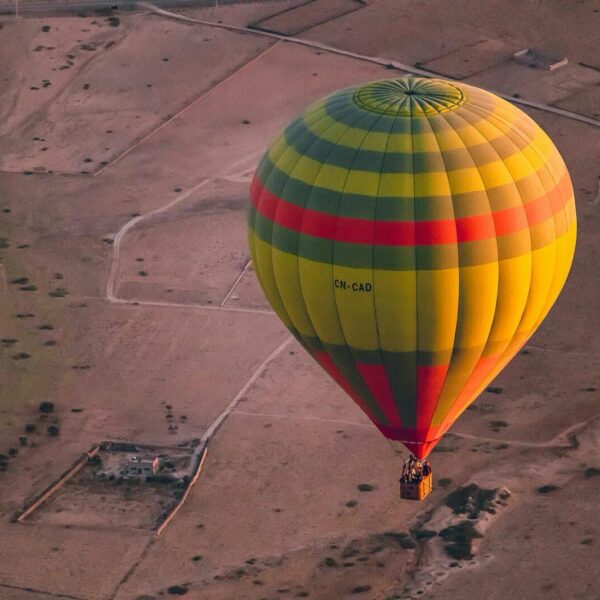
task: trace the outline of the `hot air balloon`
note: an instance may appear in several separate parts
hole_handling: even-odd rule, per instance
[[[301,344],[358,405],[388,439],[401,441],[419,460],[425,459],[446,431],[508,363],[540,325],[561,291],[571,266],[576,240],[576,217],[573,191],[567,168],[552,141],[530,117],[504,99],[470,85],[438,79],[400,78],[367,83],[338,91],[315,103],[286,127],[262,158],[252,183],[249,217],[249,245],[256,275],[274,311]]]

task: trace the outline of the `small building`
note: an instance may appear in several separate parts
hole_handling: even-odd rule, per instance
[[[144,478],[156,474],[160,468],[160,460],[158,456],[152,457],[142,457],[135,455],[130,455],[123,465],[122,474],[124,478]]]

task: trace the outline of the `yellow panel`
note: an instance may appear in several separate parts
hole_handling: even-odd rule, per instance
[[[477,168],[473,167],[460,169],[448,171],[447,174],[453,194],[458,194],[476,191],[484,191],[485,189]]]
[[[546,246],[532,251],[531,255],[532,259],[532,264],[531,285],[526,307],[520,324],[517,330],[517,334],[529,332],[533,329],[546,303],[554,276],[555,263],[556,259],[556,241]]]
[[[271,246],[260,239],[251,231],[249,231],[250,246],[252,254],[253,265],[262,288],[269,302],[278,316],[284,323],[289,328],[293,326],[291,321],[281,301],[275,280],[272,264],[271,251]]]
[[[393,352],[414,352],[417,348],[417,319],[416,296],[416,271],[398,271],[374,270],[374,286],[376,313],[381,348],[386,351]]]
[[[458,307],[459,279],[458,268],[439,270],[419,270],[417,274],[418,350],[429,352],[447,350],[453,347],[456,327]]]
[[[274,142],[269,150],[269,158],[275,165],[282,155],[289,147],[284,135],[280,135],[275,142]]]
[[[499,261],[498,266],[499,283],[493,324],[489,336],[489,345],[506,342],[512,338],[519,324],[528,297],[531,278],[531,255],[528,251],[525,255]]]
[[[514,181],[514,177],[509,172],[502,160],[498,160],[488,164],[478,167],[479,174],[485,188],[491,188],[506,185],[512,185]]]
[[[294,150],[290,148],[283,156],[287,159],[292,160],[292,168],[287,160],[283,164],[281,158],[277,165],[277,167],[296,179],[298,179],[309,185],[312,185],[323,165],[319,162],[305,155],[301,156]],[[338,167],[330,167],[331,170],[344,171]],[[282,164],[286,165],[282,169]]]
[[[310,320],[305,306],[302,288],[300,286],[300,282],[298,270],[298,257],[273,247],[271,248],[274,275],[281,300],[290,319],[297,331],[302,335],[308,337],[313,337],[316,335]]]
[[[358,349],[367,350],[375,350],[379,348],[379,342],[375,317],[375,309],[373,291],[373,270],[338,266],[334,265],[333,269],[334,275],[335,299],[340,322],[348,345]]]
[[[399,173],[390,176],[383,174],[380,178],[379,197],[412,197],[415,189],[414,176],[412,173]]]
[[[412,153],[413,149],[413,137],[408,133],[400,133],[396,134],[390,134],[387,140],[387,147],[386,151],[390,153]],[[372,149],[365,144],[364,148]],[[376,142],[374,139],[373,141],[374,145]]]
[[[322,164],[322,165],[312,183],[313,187],[320,187],[328,189],[342,189],[348,176],[348,170],[339,167]],[[293,173],[294,177],[296,177],[296,173]]]
[[[547,302],[538,318],[537,324],[539,325],[553,306],[565,283],[570,270],[574,254],[576,241],[576,224],[573,223],[565,234],[557,238],[556,243],[556,254],[557,258],[554,278],[548,294]]]
[[[344,194],[359,194],[369,196],[376,196],[379,184],[380,175],[379,173],[357,170],[353,170],[348,173],[347,181],[344,186]]]
[[[452,355],[451,361],[443,387],[440,393],[432,419],[432,425],[439,426],[454,404],[474,370],[481,356],[483,350],[483,346],[478,347],[455,350]]]
[[[335,302],[333,280],[333,266],[300,257],[299,262],[299,272],[306,308],[317,336],[322,342],[337,345],[342,345],[346,343],[339,321]]]
[[[449,183],[449,176],[450,172],[440,171],[442,172],[416,173],[414,176],[414,194],[415,198],[423,197],[444,196],[451,196],[451,183]]]
[[[496,306],[498,287],[499,270],[497,262],[467,267],[460,267],[459,280],[459,299],[458,318],[454,346],[460,348],[466,348],[483,347],[487,340],[494,317]]]

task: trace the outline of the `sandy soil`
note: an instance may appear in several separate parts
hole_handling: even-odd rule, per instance
[[[0,211],[0,236],[9,241],[2,253],[0,296],[1,356],[0,452],[19,450],[0,477],[0,594],[1,598],[149,599],[181,593],[196,599],[281,598],[464,598],[593,599],[597,589],[600,535],[597,508],[600,432],[598,405],[600,346],[595,331],[600,313],[598,184],[600,153],[600,128],[539,110],[529,111],[555,140],[571,170],[578,201],[580,236],[573,272],[558,303],[531,343],[495,381],[496,393],[484,393],[434,453],[435,490],[423,504],[399,502],[396,477],[402,460],[346,397],[294,343],[266,305],[247,257],[244,216],[248,182],[259,156],[279,129],[308,103],[339,87],[398,73],[371,62],[260,36],[146,14],[122,15],[116,28],[105,17],[5,20],[0,31],[1,52]],[[587,114],[599,76],[594,68],[598,15],[593,3],[520,2],[518,11],[498,2],[454,5],[434,0],[409,5],[392,0],[374,0],[364,7],[299,34],[304,38],[355,52],[424,66],[478,84]],[[230,412],[211,440],[202,475],[180,512],[158,539],[149,531],[147,513],[132,510],[134,498],[96,512],[67,488],[25,525],[10,524],[10,516],[93,444],[108,437],[172,445],[203,436],[229,406]],[[448,494],[471,482],[485,489],[508,489],[511,495],[472,519],[483,537],[474,540],[472,558],[452,559],[441,537],[418,537],[417,530],[442,531],[466,520],[446,505]],[[288,1],[180,11],[191,18],[242,26],[299,3]],[[566,54],[571,64],[549,75],[515,64],[507,58],[513,50],[532,45]],[[170,433],[165,405],[188,418]],[[55,412],[43,421],[37,408],[42,399],[55,402]],[[293,27],[294,11],[278,18],[281,27]],[[61,427],[57,438],[46,434],[49,423]],[[335,12],[344,3],[336,0],[323,8]],[[25,424],[36,424],[36,432],[24,434]]]

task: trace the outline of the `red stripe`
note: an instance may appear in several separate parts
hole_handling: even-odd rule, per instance
[[[338,385],[349,395],[370,419],[374,422],[371,412],[359,395],[352,389],[341,372],[334,363],[330,356],[326,352],[322,351],[320,352],[314,352],[314,358],[319,364]]]
[[[259,213],[279,225],[306,235],[349,243],[394,246],[413,246],[462,243],[493,238],[519,232],[546,221],[563,208],[570,197],[571,184],[567,171],[554,189],[522,206],[513,207],[487,214],[452,219],[429,221],[377,221],[348,217],[341,217],[297,206],[272,194],[255,177],[251,189],[251,198]]]
[[[375,423],[378,428],[386,438],[402,442],[410,452],[414,454],[421,460],[427,457],[446,431],[436,427],[432,427],[425,430],[413,429],[390,427]]]
[[[384,365],[373,364],[357,363],[357,368],[370,391],[385,416],[387,421],[390,426],[399,427],[401,424],[397,408],[389,383],[386,371]]]
[[[429,427],[441,392],[445,382],[449,366],[447,363],[446,365],[424,366],[417,366],[417,398],[416,403],[417,425],[417,429],[424,429]]]

